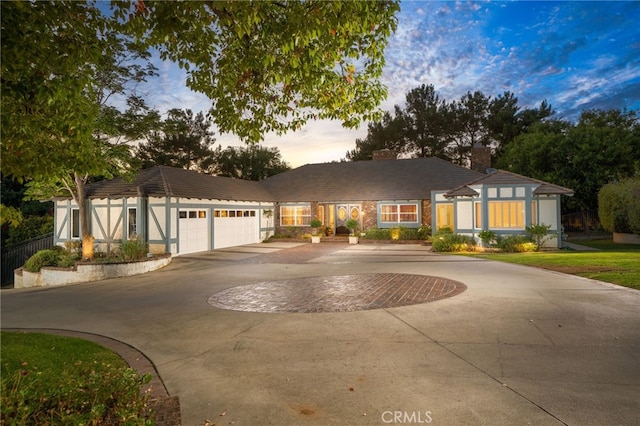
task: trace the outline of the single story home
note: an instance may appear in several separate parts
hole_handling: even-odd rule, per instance
[[[472,170],[438,158],[396,159],[395,153],[382,151],[369,161],[309,164],[257,182],[206,175],[191,171],[163,166],[142,170],[132,182],[115,179],[88,185],[86,193],[90,210],[90,227],[98,249],[107,250],[134,235],[148,242],[151,252],[178,255],[259,242],[290,227],[308,229],[312,219],[318,217],[330,233],[342,233],[349,218],[357,220],[362,231],[371,228],[418,227],[428,225],[435,229],[449,226],[454,232],[476,237],[485,228],[502,235],[525,233],[525,228],[533,224],[550,225],[550,234],[561,231],[560,218],[561,195],[573,195],[572,190],[515,174],[487,168],[486,161],[472,161]],[[69,199],[56,199],[55,204],[55,244],[81,239],[78,207]],[[546,244],[558,247],[562,244],[561,238],[553,238]],[[486,151],[474,148],[478,153],[475,158],[487,158]]]

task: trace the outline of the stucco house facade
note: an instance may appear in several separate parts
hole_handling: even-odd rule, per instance
[[[346,221],[351,218],[359,222],[359,229],[432,226],[432,230],[447,226],[455,232],[476,237],[481,230],[490,229],[499,234],[524,234],[527,226],[544,223],[550,226],[550,233],[558,233],[560,229],[560,204],[562,195],[573,195],[570,189],[507,172],[491,170],[486,173],[465,168],[437,158],[382,159],[368,161],[309,164],[257,182],[201,174],[191,171],[162,166],[144,170],[130,183],[117,178],[87,186],[91,231],[98,249],[106,251],[135,234],[149,243],[150,252],[178,255],[259,242],[289,227],[307,229],[313,218],[319,218],[331,233],[344,233]],[[58,199],[55,203],[55,240],[57,244],[80,239],[78,209],[70,199]],[[559,247],[562,239],[554,238],[546,244]]]

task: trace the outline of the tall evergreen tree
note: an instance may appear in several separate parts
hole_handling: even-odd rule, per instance
[[[170,109],[166,119],[160,125],[160,129],[150,134],[148,140],[137,147],[137,156],[142,162],[145,168],[157,165],[162,165],[181,168],[203,172],[211,172],[216,161],[216,153],[212,146],[215,142],[211,128],[212,123],[201,111],[194,115],[192,110]]]

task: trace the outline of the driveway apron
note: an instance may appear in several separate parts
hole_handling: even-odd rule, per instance
[[[434,254],[424,245],[371,245],[272,243],[251,245],[176,257],[168,267],[144,275],[55,288],[2,290],[2,328],[37,328],[70,330],[106,336],[138,349],[152,361],[169,394],[180,398],[183,425],[415,424],[468,425],[569,425],[638,424],[640,409],[640,292],[556,272],[465,257]]]

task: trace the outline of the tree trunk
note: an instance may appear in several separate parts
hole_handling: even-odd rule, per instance
[[[74,178],[77,195],[76,201],[78,205],[82,240],[82,260],[92,260],[94,256],[94,238],[89,231],[89,212],[87,208],[87,201],[85,195],[85,186],[84,179],[78,174],[74,172]]]

